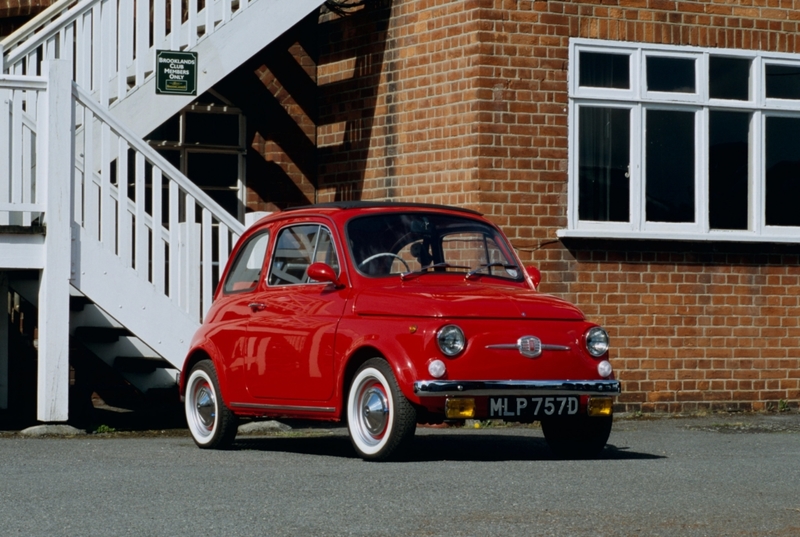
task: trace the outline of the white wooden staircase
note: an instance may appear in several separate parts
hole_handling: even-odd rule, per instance
[[[150,147],[141,138],[191,102],[193,97],[156,95],[154,71],[156,50],[190,50],[198,53],[198,95],[208,89],[323,3],[318,0],[64,0],[51,7],[0,43],[3,61],[0,73],[0,298],[11,290],[38,309],[37,419],[46,423],[68,420],[69,348],[79,344],[125,376],[140,392],[174,386],[176,370],[181,367],[190,339],[210,305],[216,280],[243,226]],[[6,308],[0,308],[0,410],[8,403],[8,364]]]

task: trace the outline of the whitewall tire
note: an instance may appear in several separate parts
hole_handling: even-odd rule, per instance
[[[216,449],[223,449],[228,447],[233,443],[237,430],[237,417],[225,406],[220,392],[218,379],[213,364],[210,360],[202,360],[193,367],[187,381],[185,400],[185,410],[188,428],[196,444],[201,448]]]
[[[347,417],[349,436],[356,451],[364,460],[385,460],[402,453],[413,438],[416,426],[416,411],[402,393],[388,363],[380,358],[373,358],[364,363],[357,372],[349,388],[347,400]]]

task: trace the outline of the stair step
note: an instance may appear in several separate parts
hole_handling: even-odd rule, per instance
[[[84,307],[88,304],[94,303],[88,297],[81,295],[70,295],[70,304],[69,302],[70,311],[76,312],[83,311]]]
[[[180,396],[177,384],[175,386],[160,388],[152,388],[146,392],[146,399],[152,404],[157,404],[162,405],[171,403],[173,404],[177,404],[177,410],[179,414],[182,410],[182,406],[180,403]]]
[[[110,327],[88,326],[75,328],[74,337],[83,342],[104,343],[113,343],[119,340],[120,337],[124,337],[132,335],[127,328],[121,327]]]
[[[168,362],[160,358],[155,358],[128,356],[119,356],[114,359],[114,368],[120,372],[131,373],[137,373],[144,374],[151,373],[158,369],[175,367]]]

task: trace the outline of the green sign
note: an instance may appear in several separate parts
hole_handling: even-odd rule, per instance
[[[198,58],[197,53],[159,50],[156,54],[156,94],[188,95],[192,96],[197,95],[197,70]]]

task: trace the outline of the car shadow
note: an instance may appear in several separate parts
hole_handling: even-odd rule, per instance
[[[559,460],[552,453],[543,438],[502,434],[461,435],[455,434],[434,434],[416,435],[406,454],[395,462],[424,462],[447,461],[476,462],[525,461],[544,461]],[[326,456],[353,459],[358,459],[348,437],[341,435],[329,436],[302,436],[238,437],[232,449],[237,450],[252,450]],[[652,460],[665,458],[664,456],[634,451],[627,447],[608,444],[594,460]]]

